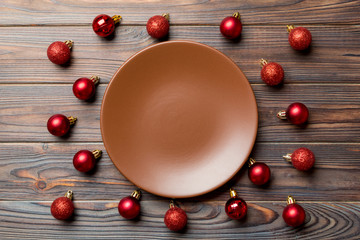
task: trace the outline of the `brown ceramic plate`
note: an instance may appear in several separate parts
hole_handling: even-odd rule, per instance
[[[134,55],[121,66],[110,81],[103,99],[101,111],[101,131],[105,147],[114,164],[125,177],[140,188],[157,195],[174,198],[181,198],[197,196],[213,190],[222,185],[232,178],[247,160],[256,138],[258,123],[257,105],[252,89],[245,76],[235,63],[225,55],[211,47],[199,43],[187,41],[168,41],[148,47]]]

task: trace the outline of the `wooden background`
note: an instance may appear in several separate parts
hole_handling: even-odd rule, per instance
[[[360,1],[342,0],[314,1],[302,0],[215,1],[192,0],[175,1],[155,0],[107,0],[101,1],[79,0],[1,0],[0,8],[0,238],[29,239],[81,239],[148,238],[255,239],[360,239],[360,229],[360,75]],[[252,156],[268,164],[272,171],[272,181],[266,188],[257,187],[248,180],[246,166],[230,182],[211,193],[192,199],[181,199],[177,201],[187,213],[189,220],[187,229],[181,233],[170,232],[163,223],[163,217],[168,207],[168,200],[143,192],[141,218],[136,221],[125,220],[118,215],[117,206],[119,199],[130,194],[136,188],[120,174],[106,154],[101,159],[94,174],[77,173],[72,164],[72,157],[80,149],[104,149],[99,128],[99,116],[102,97],[107,84],[118,67],[135,52],[158,41],[148,37],[145,26],[149,17],[169,11],[171,20],[170,40],[187,39],[207,44],[223,52],[235,61],[251,82],[259,107],[259,132]],[[309,107],[311,114],[308,126],[302,129],[276,118],[276,112],[296,101],[301,101]],[[280,63],[285,69],[285,85],[280,89],[266,86],[260,79],[259,58],[265,58]],[[302,146],[310,148],[316,154],[316,165],[312,172],[299,172],[282,160],[281,156]],[[99,13],[123,15],[123,19],[112,40],[102,39],[93,33],[90,22]],[[95,74],[101,77],[95,102],[89,103],[78,101],[72,94],[72,83],[78,78]],[[249,204],[248,217],[243,221],[232,221],[226,216],[223,205],[228,198],[228,188],[233,185]],[[49,207],[54,199],[64,194],[69,189],[73,189],[76,211],[73,221],[61,222],[51,216]],[[75,41],[70,65],[66,67],[56,66],[47,59],[46,50],[50,42],[68,39]],[[287,194],[292,194],[307,212],[306,224],[299,228],[287,227],[281,216]],[[311,49],[305,52],[297,52],[291,49],[287,40],[286,24],[304,25],[311,31],[313,38]],[[67,139],[54,137],[47,132],[46,121],[54,113],[77,116],[79,120]],[[241,40],[235,43],[224,39],[219,33],[219,24],[223,18],[239,10],[244,24]]]

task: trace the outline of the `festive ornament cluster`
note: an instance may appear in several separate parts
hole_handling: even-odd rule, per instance
[[[284,78],[284,70],[280,64],[261,59],[261,78],[268,86],[275,86],[281,84]],[[295,150],[292,154],[288,154],[282,157],[290,162],[297,170],[306,171],[312,168],[315,162],[315,157],[311,150],[303,147]],[[133,219],[139,216],[141,208],[140,203],[141,194],[140,190],[136,190],[131,195],[120,200],[118,207],[119,214],[126,219]],[[58,198],[51,204],[51,213],[56,219],[63,220],[69,219],[73,215],[74,209],[74,205],[72,201],[73,193],[70,189],[63,197]],[[99,150],[90,151],[88,150],[80,150],[74,155],[73,160],[74,168],[81,172],[88,172],[93,170],[96,164],[97,159],[101,157],[103,151]],[[89,78],[82,77],[76,80],[73,85],[73,93],[78,99],[87,101],[93,98],[95,94],[95,87],[99,82],[100,78],[96,75]],[[62,65],[67,63],[70,59],[70,51],[74,43],[70,40],[63,42],[57,41],[51,44],[47,50],[47,55],[50,61],[56,64]],[[287,109],[277,113],[279,119],[286,119],[293,124],[298,125],[304,124],[308,121],[309,112],[306,106],[301,103],[296,102],[289,105]],[[47,126],[48,130],[52,135],[62,137],[69,133],[70,127],[75,124],[77,118],[71,116],[67,117],[61,114],[55,114],[48,119]],[[170,26],[169,21],[169,14],[155,15],[149,19],[146,25],[146,30],[151,37],[159,39],[163,39],[168,35]],[[168,210],[165,214],[164,221],[165,225],[172,231],[179,231],[185,228],[187,221],[187,216],[185,211],[175,205],[174,201],[171,201]],[[123,18],[119,15],[115,15],[111,17],[105,14],[101,14],[94,18],[92,25],[94,32],[101,37],[110,37],[114,32],[116,24]],[[305,28],[288,25],[287,29],[289,33],[288,40],[291,47],[296,50],[305,50],[310,46],[312,39],[311,33]],[[303,208],[297,204],[292,196],[288,196],[287,203],[289,204],[284,208],[282,216],[285,222],[290,226],[297,227],[304,223],[306,214]],[[250,181],[259,186],[267,184],[271,177],[271,172],[269,167],[265,163],[257,162],[251,157],[248,162],[249,166],[248,175]],[[247,214],[247,205],[245,201],[239,197],[234,189],[230,189],[230,198],[225,205],[225,212],[232,219],[243,219]],[[242,24],[240,20],[240,14],[236,11],[234,14],[223,19],[220,25],[220,32],[225,38],[232,39],[238,39],[242,31]]]

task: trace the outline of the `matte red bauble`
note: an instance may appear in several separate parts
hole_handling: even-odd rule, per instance
[[[295,204],[295,200],[292,196],[288,196],[287,203],[288,205],[284,208],[282,216],[284,220],[288,225],[293,227],[297,227],[301,225],[305,222],[305,219],[306,215],[304,210],[301,206],[296,203]]]
[[[228,38],[229,39],[234,39],[239,37],[242,31],[242,24],[240,20],[240,16],[239,12],[235,12],[232,16],[227,17],[223,19],[220,25],[220,31],[224,37]]]
[[[92,98],[94,96],[95,92],[95,88],[96,84],[98,84],[100,78],[97,76],[93,76],[89,79],[90,78],[80,78],[75,81],[73,85],[73,92],[76,97],[81,100],[88,100]]]
[[[55,114],[49,118],[47,124],[47,128],[50,133],[55,136],[63,136],[68,133],[69,130],[71,125],[72,125],[76,122],[77,118],[71,116],[69,117],[64,116],[66,115],[59,114]]]
[[[260,61],[262,66],[261,75],[262,80],[268,85],[271,86],[279,85],[283,80],[284,78],[284,71],[281,65],[277,63],[273,62],[268,63],[266,60],[262,59]]]
[[[139,214],[141,209],[139,200],[141,196],[141,192],[139,190],[135,190],[131,195],[120,200],[118,207],[118,210],[121,216],[127,219],[132,219],[136,218]]]
[[[76,169],[81,172],[88,172],[92,170],[95,166],[96,162],[97,159],[101,157],[102,153],[102,151],[100,150],[95,150],[91,152],[88,150],[80,150],[74,155],[73,160],[73,164],[75,168]]]
[[[119,15],[115,15],[112,17],[109,16],[105,14],[100,14],[94,18],[92,25],[94,31],[97,35],[102,37],[106,37],[110,35],[114,32],[115,28],[115,25],[120,21],[122,17]]]
[[[185,211],[180,208],[175,206],[173,201],[170,202],[170,207],[166,213],[164,217],[164,222],[168,229],[169,229],[173,231],[179,231],[183,229],[184,229],[187,224],[187,216],[185,212]]]
[[[146,28],[148,33],[151,37],[159,39],[163,38],[168,35],[170,25],[169,22],[169,14],[163,14],[162,16],[158,15],[151,17],[148,21],[146,25]]]
[[[228,216],[232,219],[238,220],[243,218],[246,216],[247,212],[247,205],[245,201],[241,198],[239,198],[235,190],[234,189],[230,189],[230,196],[231,198],[226,202],[225,207],[225,211]]]
[[[296,28],[292,25],[287,25],[287,29],[289,33],[289,37],[288,38],[290,44],[293,49],[298,50],[303,50],[307,49],[310,45],[312,40],[312,36],[310,32],[310,31],[303,27],[296,27]]]
[[[51,206],[51,214],[52,214],[54,218],[61,220],[65,220],[70,218],[73,214],[74,210],[74,205],[72,201],[73,192],[70,189],[65,195],[64,197],[56,198],[58,199],[54,200]]]
[[[282,111],[278,112],[277,117],[281,119],[286,119],[292,123],[296,125],[301,125],[307,122],[309,115],[309,111],[307,107],[303,104],[298,102],[296,102],[289,105],[286,111]]]
[[[68,40],[64,42],[58,41],[54,42],[51,44],[49,46],[47,50],[47,55],[50,61],[54,63],[55,64],[61,65],[64,64],[69,61],[70,57],[70,49],[71,49],[73,45],[73,41],[69,40]]]
[[[284,156],[283,157],[283,158],[292,163],[293,166],[298,170],[302,171],[306,171],[310,170],[313,166],[315,162],[315,156],[311,150],[304,147],[296,149],[291,155],[291,153]]]
[[[248,176],[251,181],[252,182],[257,185],[263,185],[267,183],[270,179],[271,174],[270,169],[265,163],[257,162],[254,159],[250,158],[249,161],[249,165]]]

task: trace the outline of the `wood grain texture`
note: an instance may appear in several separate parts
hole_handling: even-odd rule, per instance
[[[286,84],[280,89],[262,85],[252,85],[257,99],[259,114],[258,142],[335,142],[360,142],[360,136],[360,108],[360,85],[344,85],[340,88],[336,85],[326,85],[318,84],[308,85]],[[25,141],[29,142],[84,141],[101,141],[100,126],[100,110],[102,97],[107,85],[101,84],[97,89],[97,95],[94,102],[83,102],[74,97],[71,84],[14,85],[0,85],[0,142]],[[303,102],[310,110],[309,124],[304,128],[297,127],[276,117],[276,113],[281,110],[286,109],[289,104],[298,101]],[[69,136],[64,138],[59,138],[51,135],[47,132],[46,123],[49,117],[56,113],[61,113],[68,116],[73,115],[78,117],[78,121],[72,129]]]
[[[272,173],[271,183],[264,187],[258,187],[251,183],[247,176],[247,164],[243,167],[237,175],[225,185],[210,193],[187,201],[192,202],[215,200],[225,201],[228,197],[229,187],[235,187],[240,196],[250,201],[283,201],[289,193],[307,201],[341,201],[345,199],[349,201],[359,201],[360,182],[358,154],[360,150],[360,144],[284,144],[260,143],[255,145],[252,155],[258,161],[266,163],[270,166]],[[119,199],[128,195],[135,189],[134,185],[123,177],[113,164],[105,151],[102,158],[98,162],[96,170],[88,174],[81,173],[75,170],[72,163],[72,158],[77,151],[83,149],[105,149],[101,143],[21,143],[1,143],[0,149],[0,200],[50,200],[55,198],[70,189],[74,191],[77,200],[106,199]],[[282,159],[282,155],[293,152],[297,148],[302,146],[307,147],[315,152],[316,160],[315,168],[309,172],[299,172],[288,163]],[[144,199],[158,200],[162,199],[144,191]]]
[[[116,29],[116,36],[110,40],[103,39],[95,35],[90,26],[65,26],[63,27],[6,27],[0,28],[0,83],[73,83],[77,78],[99,74],[103,83],[107,83],[121,64],[138,51],[159,41],[149,37],[144,26],[121,26]],[[313,37],[312,47],[308,52],[302,52],[294,51],[289,45],[285,24],[280,26],[244,26],[241,42],[232,42],[222,37],[217,26],[172,26],[169,40],[176,40],[180,39],[196,41],[212,46],[229,56],[244,72],[251,83],[261,83],[259,58],[263,58],[280,63],[285,71],[285,84],[302,83],[359,83],[359,77],[357,73],[360,68],[360,26],[307,26],[312,33]],[[72,39],[75,43],[72,52],[72,58],[70,66],[62,67],[52,64],[48,59],[46,53],[47,48],[52,41]]]
[[[296,0],[271,1],[265,0],[254,1],[238,0],[223,1],[217,0],[213,1],[195,0],[176,1],[156,0],[139,0],[123,1],[111,0],[97,1],[79,0],[75,1],[69,0],[46,1],[42,0],[25,1],[9,0],[3,0],[0,5],[1,25],[25,25],[34,24],[38,25],[59,24],[63,25],[70,24],[85,24],[90,25],[94,17],[101,13],[112,14],[119,14],[123,16],[123,20],[122,24],[140,24],[144,25],[151,16],[169,12],[171,16],[170,20],[172,24],[214,24],[218,25],[224,17],[233,14],[234,11],[240,11],[242,20],[246,24],[252,24],[275,23],[279,24],[298,23],[316,23],[326,24],[330,23],[355,24],[360,24],[360,18],[353,17],[360,12],[360,5],[359,1],[353,0],[340,0],[320,1],[304,0],[300,1]]]
[[[248,202],[248,215],[245,221],[237,221],[231,220],[226,216],[223,206],[225,202],[184,203],[180,206],[186,210],[189,219],[188,226],[183,233],[175,233],[168,230],[163,223],[163,217],[168,208],[168,201],[144,201],[142,203],[142,212],[139,220],[135,221],[125,220],[119,216],[117,209],[118,201],[97,201],[91,202],[75,201],[75,215],[72,221],[62,222],[55,219],[50,215],[50,202],[38,202],[34,201],[28,202],[0,202],[0,231],[2,239],[74,239],[161,239],[187,238],[196,239],[334,239],[358,239],[360,232],[358,226],[360,219],[360,205],[356,203],[310,203],[300,202],[307,214],[305,224],[299,228],[287,227],[281,216],[285,202],[268,203],[260,202]]]

